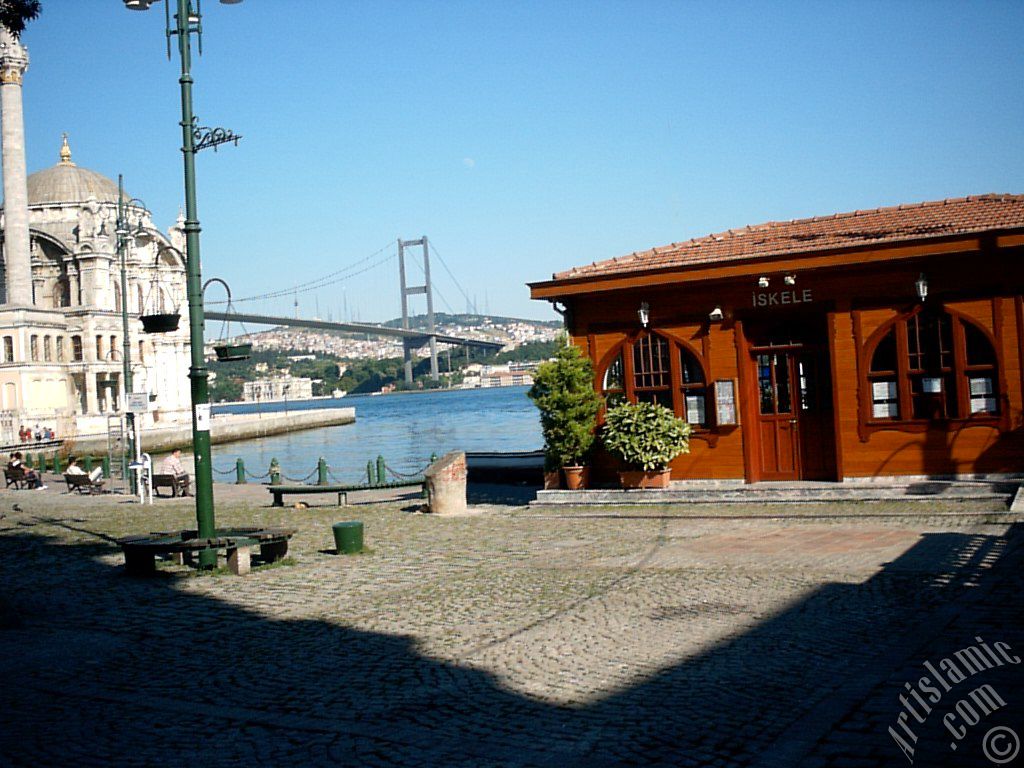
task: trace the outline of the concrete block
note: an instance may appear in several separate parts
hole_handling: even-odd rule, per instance
[[[447,454],[432,464],[424,473],[428,511],[437,514],[458,514],[467,512],[466,488],[467,472],[465,452],[457,451]]]
[[[1017,488],[1016,494],[1010,507],[1010,511],[1015,512],[1024,512],[1024,484]]]
[[[249,547],[245,546],[229,549],[227,551],[227,556],[228,566],[232,573],[239,576],[245,575],[249,573],[251,569],[251,553]]]

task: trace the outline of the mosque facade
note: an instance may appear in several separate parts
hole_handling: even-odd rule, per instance
[[[4,206],[0,221],[2,257],[0,264],[0,443],[13,443],[21,425],[50,427],[61,439],[107,432],[110,417],[122,414],[125,406],[123,306],[129,314],[128,352],[134,392],[148,392],[151,407],[140,426],[189,420],[189,333],[186,300],[183,217],[164,234],[154,225],[150,211],[125,192],[123,196],[128,233],[124,262],[127,290],[122,296],[121,257],[117,249],[118,185],[108,177],[75,164],[65,135],[56,165],[26,176],[20,90],[28,58],[23,46],[5,30],[0,30],[0,105],[2,109]],[[177,330],[161,334],[143,333],[141,314],[182,314]]]

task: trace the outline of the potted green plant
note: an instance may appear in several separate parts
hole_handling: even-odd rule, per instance
[[[669,463],[678,456],[689,451],[690,425],[678,418],[668,409],[659,405],[645,402],[635,403],[625,402],[607,411],[602,436],[602,442],[607,450],[621,459],[630,468],[620,472],[620,482],[623,488],[667,488],[670,480]]]
[[[594,389],[594,374],[591,362],[574,345],[560,348],[554,359],[539,366],[528,394],[540,412],[542,430],[545,442],[546,470],[562,467],[566,478],[566,486],[570,489],[577,489],[584,486],[584,462],[594,444],[597,415],[604,401]]]

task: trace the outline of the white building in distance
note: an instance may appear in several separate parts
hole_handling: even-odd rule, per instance
[[[243,383],[243,400],[251,402],[279,400],[299,400],[312,398],[312,379],[285,375],[276,377],[256,380]]]

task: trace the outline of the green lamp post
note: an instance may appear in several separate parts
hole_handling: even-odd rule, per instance
[[[208,374],[204,354],[204,317],[198,217],[195,184],[195,153],[228,141],[236,143],[240,137],[227,129],[198,127],[192,108],[191,35],[196,34],[201,54],[202,44],[202,31],[198,0],[176,0],[176,12],[172,17],[170,5],[173,0],[164,0],[167,47],[169,59],[171,36],[177,36],[181,67],[180,86],[181,90],[185,201],[186,275],[189,312],[191,359],[190,372],[193,430],[193,451],[195,459],[195,492],[198,533],[200,538],[214,538],[216,529],[214,503],[210,432],[211,409],[208,390]],[[200,550],[200,567],[215,567],[217,554],[215,550]],[[148,10],[156,0],[123,0],[129,10]],[[235,4],[241,0],[219,0],[224,4]]]

